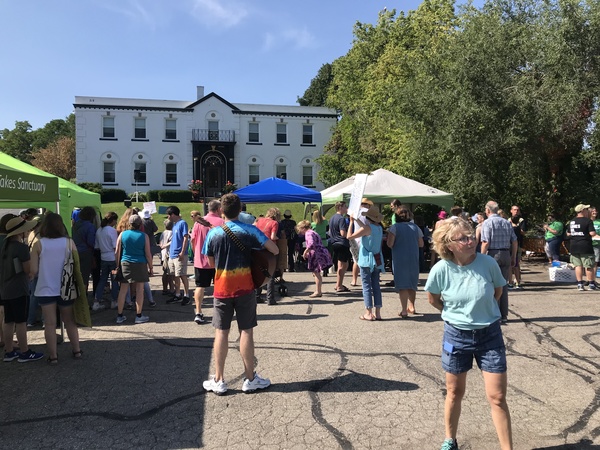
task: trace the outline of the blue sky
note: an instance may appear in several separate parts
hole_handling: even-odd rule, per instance
[[[15,122],[27,120],[35,130],[53,119],[62,119],[70,115],[75,95],[180,100],[195,100],[197,84],[205,86],[205,93],[214,92],[233,103],[296,104],[296,97],[302,95],[321,66],[345,54],[352,46],[354,23],[359,22],[375,24],[379,11],[384,8],[409,11],[418,7],[419,0],[396,1],[380,0],[62,0],[45,1],[0,0],[0,129],[13,129]]]

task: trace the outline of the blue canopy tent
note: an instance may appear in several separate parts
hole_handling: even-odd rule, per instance
[[[320,192],[310,189],[287,180],[274,177],[271,177],[248,186],[236,190],[235,192],[240,198],[242,202],[249,203],[274,203],[297,202],[306,202],[321,203],[322,199]]]

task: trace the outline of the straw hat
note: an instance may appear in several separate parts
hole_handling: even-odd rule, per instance
[[[576,213],[579,213],[585,209],[591,208],[590,207],[590,205],[579,204],[574,208]]]
[[[374,204],[373,201],[372,201],[367,198],[362,198],[361,203],[362,204],[367,204],[371,206],[375,205]]]
[[[15,217],[7,222],[6,227],[7,237],[21,234],[29,231],[33,229],[38,223],[37,221],[29,221],[25,220],[20,217]]]
[[[363,211],[362,214],[364,216],[376,223],[380,223],[383,219],[383,215],[379,212],[378,208],[374,206],[371,206],[367,211]]]

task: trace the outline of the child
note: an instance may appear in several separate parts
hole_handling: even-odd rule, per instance
[[[322,297],[322,272],[332,266],[332,261],[328,251],[323,245],[320,237],[311,227],[311,222],[304,220],[298,223],[296,227],[298,235],[305,237],[306,247],[302,256],[307,262],[307,269],[312,272],[315,279],[316,289],[314,293],[308,296],[311,298]]]
[[[27,328],[26,323],[28,315],[29,280],[30,268],[30,252],[27,244],[23,242],[28,232],[36,226],[37,222],[29,221],[17,217],[8,221],[6,225],[7,235],[0,251],[0,293],[4,306],[4,337],[5,349],[4,362],[10,362],[18,358],[18,362],[27,362],[42,359],[44,355],[29,349],[27,341]],[[20,351],[14,350],[12,336],[15,328]]]
[[[160,243],[159,245],[161,249],[161,260],[163,269],[162,280],[163,289],[162,292],[163,295],[173,295],[175,292],[175,288],[174,277],[170,273],[168,266],[168,260],[172,234],[172,229],[173,223],[167,219],[164,222],[165,230],[161,234]]]

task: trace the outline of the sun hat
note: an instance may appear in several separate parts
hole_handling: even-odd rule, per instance
[[[27,232],[34,228],[38,223],[37,221],[29,221],[25,220],[20,217],[16,217],[11,219],[7,222],[6,227],[7,237],[16,235]]]
[[[368,218],[372,221],[376,223],[380,223],[383,219],[383,215],[379,212],[378,208],[372,205],[367,211],[362,211],[362,215]]]
[[[142,215],[144,219],[149,219],[151,218],[151,214],[149,210],[145,209],[142,211]]]
[[[285,210],[283,215],[288,218],[292,216],[292,212],[288,209],[286,210]]]
[[[370,204],[368,205],[372,206],[375,204],[372,201],[367,198],[362,198],[361,203],[362,204]]]
[[[590,205],[578,204],[575,208],[575,212],[578,213],[586,209],[590,208]]]
[[[141,225],[142,221],[139,215],[135,214],[133,215],[131,215],[129,219],[129,224],[137,224]]]
[[[442,211],[439,212],[437,216],[440,219],[446,219],[448,214],[447,213],[447,212],[442,210]]]

